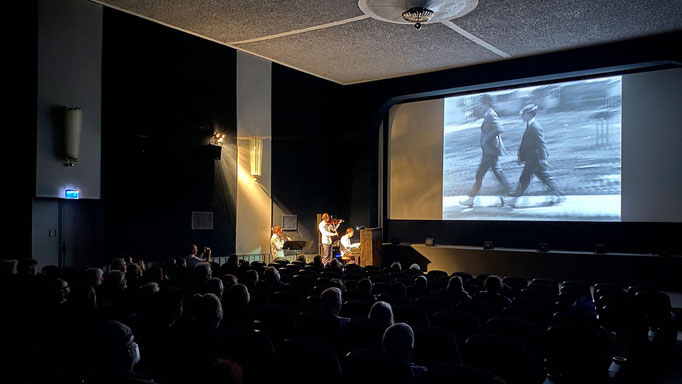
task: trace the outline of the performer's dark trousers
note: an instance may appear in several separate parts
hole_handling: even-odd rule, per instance
[[[323,244],[323,258],[322,262],[324,265],[328,264],[331,260],[332,248],[332,244]]]
[[[541,162],[537,159],[532,159],[527,161],[526,161],[522,172],[519,178],[519,183],[515,192],[509,195],[513,197],[518,197],[522,195],[527,188],[533,175],[537,176],[541,181],[549,190],[552,195],[559,196],[564,194],[559,188],[557,184],[551,176],[548,169],[547,162]]]
[[[468,194],[471,197],[475,197],[478,193],[481,187],[483,179],[490,169],[493,173],[502,186],[504,195],[508,194],[511,190],[510,186],[499,164],[499,156],[495,155],[488,155],[484,154],[482,158],[475,177],[475,182],[472,188]]]

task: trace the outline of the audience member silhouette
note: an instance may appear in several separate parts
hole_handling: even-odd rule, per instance
[[[372,320],[381,326],[384,330],[394,324],[394,318],[392,308],[390,304],[386,302],[382,301],[378,301],[372,305],[369,313],[368,318]]]
[[[412,329],[408,324],[402,323],[396,323],[387,328],[383,336],[382,343],[384,352],[390,360],[406,364],[412,369],[413,376],[417,377],[425,375],[426,371],[426,367],[415,365],[410,362],[410,356],[414,347],[414,333]]]

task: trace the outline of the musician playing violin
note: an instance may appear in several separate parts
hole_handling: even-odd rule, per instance
[[[283,248],[285,241],[285,237],[282,232],[282,226],[275,226],[273,229],[273,234],[270,241],[271,247],[271,255],[273,260],[279,257],[284,257],[284,253]]]
[[[322,216],[322,220],[319,224],[318,227],[321,234],[323,249],[322,261],[324,265],[325,265],[331,261],[333,237],[338,235],[337,230],[339,226],[344,220],[332,219],[328,213],[324,213]]]

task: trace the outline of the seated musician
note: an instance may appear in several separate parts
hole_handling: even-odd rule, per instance
[[[342,258],[347,253],[352,253],[352,249],[360,246],[360,243],[353,243],[352,244],[351,239],[354,234],[354,230],[352,228],[348,228],[346,231],[346,235],[343,236],[340,241],[341,247],[340,245],[341,254]]]

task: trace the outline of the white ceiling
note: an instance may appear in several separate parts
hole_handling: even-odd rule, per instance
[[[361,11],[357,0],[90,0],[97,3],[139,16],[341,84],[349,84],[407,75],[574,48],[668,32],[682,29],[682,0],[469,0],[475,8],[459,18],[424,25],[420,31],[411,26],[384,22],[370,17]]]

